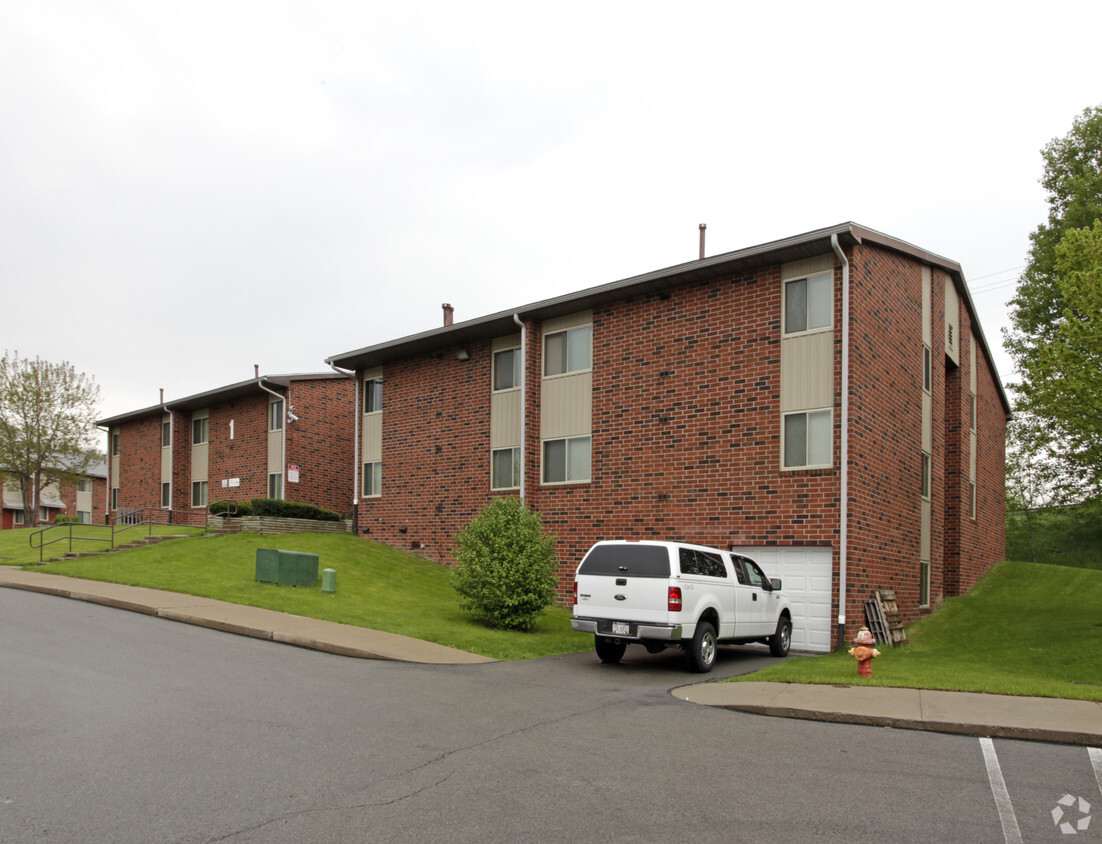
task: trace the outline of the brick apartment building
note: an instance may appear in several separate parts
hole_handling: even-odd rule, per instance
[[[224,499],[239,501],[265,497],[305,502],[341,513],[351,509],[354,437],[347,423],[354,411],[354,382],[346,376],[331,372],[318,374],[266,375],[102,420],[96,423],[108,431],[108,499],[112,517],[138,510],[157,511],[158,517],[188,524],[205,518],[207,504]]]
[[[92,466],[74,483],[51,483],[45,486],[41,492],[39,510],[35,524],[45,525],[52,524],[57,516],[62,514],[76,517],[81,524],[104,524],[107,500],[106,464],[101,462]],[[8,529],[34,526],[26,523],[23,501],[18,484],[10,479],[5,479],[1,485],[3,496],[0,512],[0,529]]]
[[[333,356],[327,361],[356,375],[356,527],[363,535],[447,564],[455,533],[495,496],[521,495],[555,535],[561,596],[567,598],[577,562],[593,541],[617,538],[664,538],[738,549],[760,562],[769,576],[782,578],[796,615],[793,647],[825,651],[864,622],[863,600],[878,588],[894,589],[907,622],[970,587],[1004,552],[1004,436],[1009,410],[959,264],[881,233],[848,223],[664,269],[453,325],[449,305],[441,328]]]

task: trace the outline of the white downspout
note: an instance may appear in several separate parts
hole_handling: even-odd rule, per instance
[[[263,376],[259,376],[258,366],[256,367],[257,381],[257,385],[263,390],[280,400],[282,407],[283,418],[281,422],[281,500],[287,500],[286,479],[287,469],[286,440],[287,418],[287,397],[284,396],[266,387],[263,382]]]
[[[168,511],[169,509],[169,520],[171,524],[172,518],[174,495],[174,455],[176,447],[174,429],[174,414],[163,401],[163,387],[160,394],[162,410],[169,415],[169,421],[170,425],[169,432],[170,462],[169,480],[170,490]]]
[[[521,341],[522,363],[521,371],[520,444],[520,499],[525,501],[526,461],[526,409],[527,355],[527,335],[526,328],[518,313],[513,313],[513,320],[521,328]]]
[[[849,435],[849,338],[850,316],[849,264],[839,244],[837,233],[831,235],[831,244],[842,265],[842,347],[841,378],[841,436],[839,555],[839,583],[838,648],[843,647],[845,642],[847,576],[848,546],[848,485]]]
[[[360,488],[362,481],[362,470],[360,462],[360,429],[361,415],[359,407],[362,385],[359,370],[352,372],[340,369],[329,360],[325,361],[334,372],[343,376],[353,378],[355,382],[354,409],[354,434],[353,457],[354,462],[353,473],[354,484],[353,489],[353,532],[358,534],[358,504]]]

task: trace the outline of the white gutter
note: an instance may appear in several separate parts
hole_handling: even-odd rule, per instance
[[[520,318],[518,313],[513,313],[513,320],[521,328],[521,346],[522,358],[521,377],[520,438],[520,497],[523,502],[525,498],[525,489],[526,467],[525,455],[526,431],[526,409],[527,337],[526,327]]]
[[[354,462],[353,473],[354,484],[353,489],[353,507],[354,517],[353,532],[358,533],[358,526],[355,522],[358,518],[358,503],[360,487],[362,480],[362,471],[360,462],[360,425],[361,417],[359,406],[362,389],[361,374],[360,369],[353,372],[340,369],[327,358],[326,362],[334,372],[343,376],[353,378],[355,382],[354,411],[354,435],[353,458]]]
[[[841,374],[841,430],[839,534],[839,582],[838,647],[843,648],[845,641],[848,544],[848,485],[849,435],[849,334],[850,312],[849,263],[840,246],[837,234],[831,234],[831,245],[842,264],[842,351]]]
[[[283,418],[281,421],[281,500],[287,500],[286,479],[287,469],[286,440],[287,418],[287,397],[280,394],[265,386],[263,382],[263,376],[259,375],[257,366],[257,385],[263,390],[280,400],[282,407]]]

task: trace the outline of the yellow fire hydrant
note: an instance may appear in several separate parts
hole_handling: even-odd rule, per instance
[[[849,649],[849,653],[857,659],[859,676],[866,677],[872,677],[871,663],[873,658],[880,656],[880,651],[875,648],[875,639],[868,627],[862,627],[855,638],[855,647]]]

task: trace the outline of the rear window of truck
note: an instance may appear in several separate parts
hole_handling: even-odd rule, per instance
[[[600,545],[593,547],[583,560],[578,574],[668,578],[670,574],[669,552],[665,547],[649,545]]]

